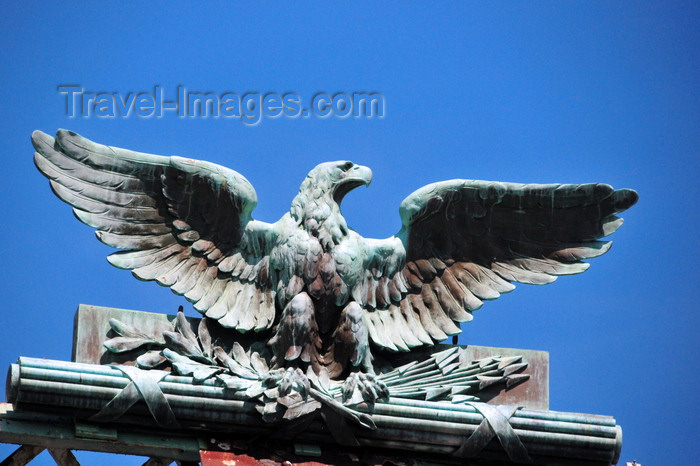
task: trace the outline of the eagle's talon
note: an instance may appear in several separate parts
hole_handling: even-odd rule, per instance
[[[385,383],[372,374],[360,372],[353,372],[348,376],[343,385],[342,395],[344,404],[356,404],[362,402],[367,402],[372,403],[376,401],[385,401],[389,399],[389,390]]]
[[[287,396],[295,392],[299,394],[303,399],[307,399],[310,389],[310,383],[308,377],[298,368],[290,368],[284,369],[275,369],[269,372],[267,376],[263,380],[263,384],[270,387],[277,386],[279,391],[279,397]]]

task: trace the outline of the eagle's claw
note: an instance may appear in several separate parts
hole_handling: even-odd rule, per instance
[[[271,387],[277,386],[280,398],[296,392],[305,400],[308,396],[310,388],[310,383],[306,375],[298,368],[288,368],[284,369],[275,369],[270,371],[263,380],[263,385]]]
[[[355,404],[363,402],[367,402],[372,403],[376,401],[386,401],[389,397],[389,390],[385,383],[372,374],[357,372],[353,372],[348,376],[343,385],[342,396],[344,404]]]

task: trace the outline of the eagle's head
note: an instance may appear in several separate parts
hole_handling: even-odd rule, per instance
[[[330,196],[339,205],[346,194],[353,189],[363,185],[367,186],[371,183],[372,177],[372,172],[368,167],[357,165],[349,161],[337,161],[335,162],[328,162],[317,165],[314,169],[310,171],[300,189],[300,194],[304,193],[309,198],[314,199],[318,199],[326,196]]]
[[[344,223],[339,211],[340,204],[347,193],[362,185],[368,186],[372,179],[372,172],[368,167],[357,165],[349,161],[337,161],[319,164],[309,172],[292,204],[290,212],[293,218],[300,222],[311,220],[310,225],[314,230],[319,225],[325,222],[330,216],[335,214],[339,223]],[[341,232],[346,228],[340,227]]]

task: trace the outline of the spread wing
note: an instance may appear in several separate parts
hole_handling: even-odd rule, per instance
[[[472,320],[471,312],[481,307],[484,300],[494,299],[515,288],[512,283],[545,284],[553,282],[558,276],[581,273],[590,266],[582,260],[600,256],[609,250],[611,242],[597,240],[614,232],[623,222],[616,215],[633,205],[638,199],[637,192],[628,189],[616,190],[606,184],[562,185],[530,185],[464,180],[453,180],[428,185],[408,196],[400,206],[402,229],[396,237],[368,244],[368,248],[396,261],[402,256],[406,259],[393,274],[371,280],[363,299],[373,341],[380,346],[393,350],[405,350],[421,344],[429,344],[460,332],[457,323]]]
[[[39,170],[48,178],[55,194],[73,207],[74,214],[82,222],[97,229],[97,239],[110,246],[123,250],[108,256],[109,262],[119,268],[128,269],[140,280],[154,280],[191,300],[197,310],[226,326],[242,330],[262,330],[270,327],[275,317],[274,293],[270,284],[268,251],[275,238],[271,225],[252,220],[250,215],[257,203],[256,193],[248,181],[236,172],[211,163],[178,157],[157,156],[96,144],[72,132],[59,130],[55,139],[39,131],[34,132],[32,139],[36,151],[34,161]]]

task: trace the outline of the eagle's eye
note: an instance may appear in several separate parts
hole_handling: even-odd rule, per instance
[[[346,171],[352,168],[354,165],[352,162],[348,161],[341,165],[340,168],[344,171]]]

